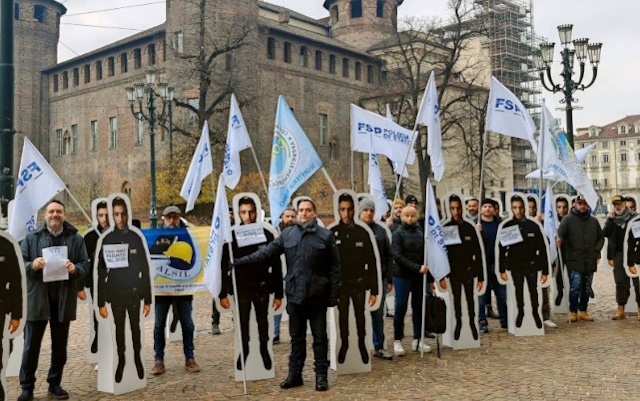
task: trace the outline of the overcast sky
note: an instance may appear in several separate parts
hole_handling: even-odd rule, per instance
[[[558,43],[557,25],[571,23],[575,25],[573,38],[588,37],[593,42],[604,43],[598,79],[594,86],[583,92],[577,92],[574,97],[580,101],[575,106],[582,106],[585,110],[574,110],[574,127],[584,127],[592,124],[603,125],[631,114],[640,114],[640,80],[637,75],[640,70],[640,25],[637,20],[640,13],[640,0],[534,0],[534,23],[538,34]],[[80,24],[128,28],[142,30],[163,23],[165,18],[165,1],[148,0],[61,0],[68,9],[62,21],[59,49],[59,60],[65,60],[133,34],[138,31],[77,26],[68,24]],[[400,16],[447,16],[447,0],[405,0],[400,9]],[[315,18],[325,17],[329,14],[322,6],[324,0],[270,0],[274,4],[287,7]],[[553,113],[564,121],[564,112],[555,110],[559,105],[560,96],[545,92],[546,101]],[[119,10],[73,16],[84,12],[130,6],[137,4],[149,4],[144,6]],[[559,79],[559,43],[556,50],[554,77]],[[586,79],[591,79],[590,67]]]

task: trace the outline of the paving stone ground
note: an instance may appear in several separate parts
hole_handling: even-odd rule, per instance
[[[210,299],[206,296],[195,296],[195,318],[198,333],[195,342],[197,360],[203,372],[192,374],[185,371],[181,342],[168,342],[166,354],[167,373],[159,377],[149,376],[147,389],[118,396],[97,392],[97,371],[86,360],[87,306],[80,306],[77,322],[72,323],[69,346],[69,357],[62,384],[71,394],[71,399],[94,400],[294,400],[326,399],[331,400],[428,400],[640,400],[640,322],[634,314],[622,321],[613,321],[609,318],[615,311],[615,296],[613,276],[610,268],[603,263],[595,277],[596,303],[588,306],[596,321],[568,324],[567,314],[553,314],[559,328],[546,330],[546,335],[537,337],[516,337],[499,328],[498,320],[490,320],[490,333],[482,335],[482,348],[456,351],[443,347],[441,360],[433,352],[422,359],[415,353],[389,361],[374,360],[372,373],[337,376],[334,371],[329,374],[330,388],[325,394],[314,391],[314,374],[309,356],[304,374],[305,387],[282,391],[277,384],[285,377],[290,344],[285,321],[282,328],[282,343],[274,346],[276,379],[248,382],[248,395],[244,395],[242,383],[233,381],[233,330],[230,314],[223,314],[221,325],[223,333],[218,336],[210,335]],[[37,398],[46,399],[47,388],[46,375],[50,360],[50,344],[47,336],[43,343],[36,393]],[[146,322],[145,364],[150,372],[153,365],[153,320]],[[18,378],[7,378],[9,400],[15,400],[20,390]],[[386,319],[388,349],[392,349],[392,319]],[[411,338],[404,338],[405,348],[409,349]],[[309,346],[308,356],[313,355]]]

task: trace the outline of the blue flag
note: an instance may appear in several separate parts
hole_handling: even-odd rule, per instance
[[[277,221],[290,202],[292,194],[308,179],[318,170],[322,167],[322,162],[311,143],[296,119],[283,96],[279,96],[274,133],[269,183],[269,201],[272,221]]]

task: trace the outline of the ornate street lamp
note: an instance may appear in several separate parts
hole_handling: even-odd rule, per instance
[[[135,118],[142,122],[146,120],[149,124],[150,136],[150,173],[151,177],[150,204],[150,224],[151,228],[157,228],[157,221],[158,219],[157,212],[156,179],[155,162],[155,128],[159,121],[164,120],[170,113],[173,96],[173,88],[168,87],[167,83],[160,83],[156,84],[156,70],[149,70],[146,74],[146,83],[137,83],[130,87],[126,88],[128,99],[130,103],[131,111]],[[158,113],[155,102],[158,95],[162,101],[162,111]],[[135,106],[136,100],[138,104],[137,111]],[[146,98],[146,105],[144,101]]]
[[[534,55],[534,63],[539,70],[540,81],[545,89],[553,93],[563,92],[564,98],[559,102],[565,104],[567,125],[566,132],[568,140],[572,148],[574,147],[573,128],[573,106],[578,100],[572,97],[577,90],[583,91],[593,85],[596,79],[601,53],[602,43],[589,43],[588,39],[584,38],[572,40],[572,24],[558,26],[558,31],[562,47],[561,56],[563,85],[555,84],[552,78],[551,71],[554,55],[555,43],[542,43],[538,54]],[[588,85],[582,84],[585,73],[585,63],[587,56],[592,66],[592,78]],[[577,82],[573,80],[575,59],[577,59],[580,68]],[[572,42],[574,48],[569,48]]]

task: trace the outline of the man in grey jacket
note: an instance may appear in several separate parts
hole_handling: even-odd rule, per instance
[[[77,297],[78,290],[83,288],[85,275],[88,268],[88,257],[82,237],[77,233],[77,229],[65,221],[65,208],[63,203],[53,199],[46,207],[44,218],[46,222],[35,231],[27,235],[21,246],[27,278],[27,319],[25,327],[24,347],[20,372],[20,383],[23,390],[17,401],[27,401],[32,400],[41,345],[47,322],[50,326],[52,346],[51,363],[47,379],[49,385],[48,394],[53,399],[68,399],[70,394],[61,387],[62,374],[67,358],[67,346],[70,322],[76,319]],[[61,250],[65,247],[68,255],[64,266],[68,274],[67,280],[44,282],[44,270],[48,268],[47,262],[43,256],[43,250],[48,248]]]

